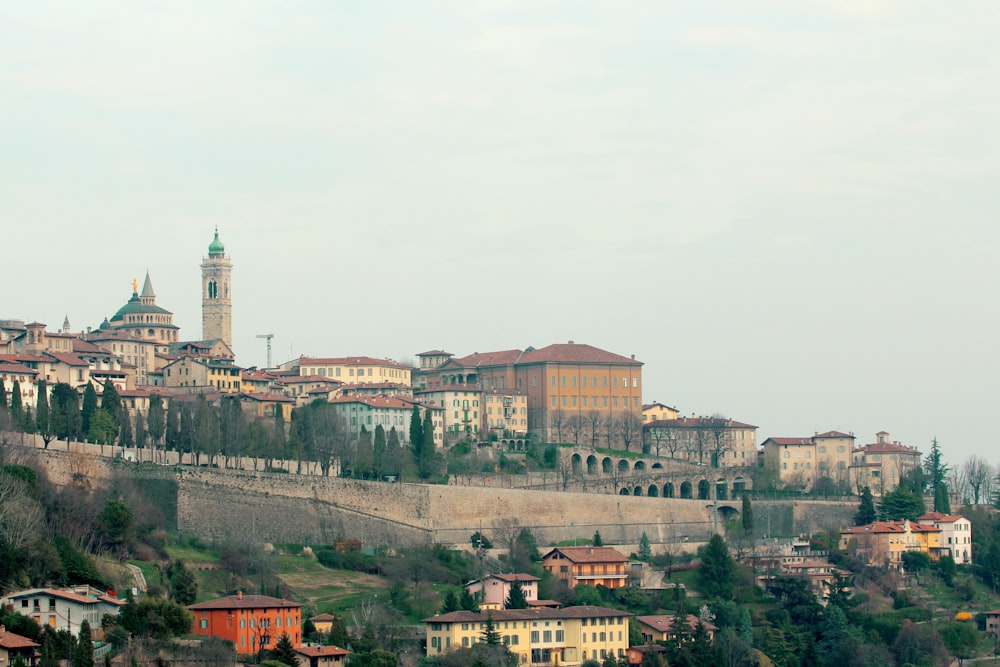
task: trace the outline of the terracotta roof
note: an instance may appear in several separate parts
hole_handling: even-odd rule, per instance
[[[521,573],[500,573],[491,575],[486,578],[496,578],[508,582],[521,581],[528,582],[541,580],[539,578],[529,574]]]
[[[427,356],[437,356],[446,355],[451,356],[451,353],[440,350],[433,350],[424,352],[414,355],[418,357]]]
[[[439,368],[442,370],[456,366],[464,367],[468,368],[473,367],[506,365],[513,364],[518,361],[522,354],[521,350],[515,349],[484,353],[475,353],[459,358],[453,358]]]
[[[89,363],[83,360],[75,354],[47,351],[46,354],[51,357],[62,363],[73,366],[89,366]]]
[[[302,608],[301,604],[287,600],[261,595],[232,595],[187,606],[190,610],[230,609],[249,609],[272,608]]]
[[[79,594],[69,591],[54,589],[30,589],[22,592],[9,595],[9,599],[18,599],[36,596],[57,597],[74,603],[89,605],[104,602],[117,605],[124,605],[125,601],[105,595],[94,597]]]
[[[782,437],[768,437],[761,445],[766,445],[769,441],[777,445],[814,445],[812,438]]]
[[[312,375],[305,376],[283,376],[280,378],[280,382],[285,385],[294,384],[300,384],[312,382],[319,382],[334,385],[340,385],[342,382],[324,376]]]
[[[413,403],[396,397],[382,396],[365,396],[351,395],[332,399],[328,402],[332,404],[351,403],[357,403],[366,405],[372,408],[399,409],[411,409]]]
[[[322,613],[311,617],[307,620],[314,621],[327,622],[331,622],[337,619],[338,617],[334,615],[326,613]]]
[[[0,362],[0,373],[20,374],[27,375],[37,375],[38,372],[20,363]]]
[[[605,547],[558,547],[553,549],[544,556],[543,560],[554,553],[559,552],[567,559],[575,563],[595,563],[618,562],[627,562],[628,558],[612,547]]]
[[[0,633],[0,647],[9,650],[18,649],[35,648],[41,645],[20,635],[5,630]]]
[[[655,629],[665,632],[669,632],[676,617],[668,615],[651,615],[649,616],[637,616],[636,620],[649,627]],[[686,620],[690,628],[696,628],[700,622],[707,630],[715,631],[719,628],[706,621],[703,621],[696,616],[688,614]]]
[[[917,518],[918,521],[925,521],[923,520],[933,521],[936,523],[951,523],[965,518],[959,515],[948,515],[937,512],[929,512],[923,515],[922,515]]]
[[[594,364],[607,364],[641,366],[643,363],[634,359],[606,351],[586,344],[567,343],[565,344],[554,344],[535,350],[525,351],[518,363],[524,364],[533,363],[571,363]]]
[[[534,620],[576,618],[621,617],[633,616],[628,612],[609,608],[588,606],[575,606],[557,609],[544,608],[496,610],[472,612],[468,611],[457,611],[422,619],[424,623],[485,622],[488,616],[492,617],[493,621]]]
[[[910,455],[920,456],[922,454],[915,448],[902,445],[898,443],[870,443],[854,451],[873,453],[902,453]]]
[[[905,532],[907,523],[909,524],[910,532],[941,532],[940,529],[929,524],[924,524],[914,521],[910,522],[904,521],[878,521],[862,526],[854,526],[841,530],[841,534],[867,534],[890,533],[901,533]]]
[[[343,656],[352,654],[349,650],[335,646],[318,646],[317,647],[303,646],[295,649],[297,653],[310,657],[322,657]]]
[[[833,430],[822,433],[819,433],[814,436],[816,438],[849,438],[854,439],[855,437],[853,434],[845,433]]]
[[[241,399],[247,399],[257,401],[290,403],[294,402],[294,399],[282,394],[270,393],[243,393],[239,395]]]
[[[655,420],[646,423],[645,427],[661,427],[666,428],[670,427],[687,429],[702,428],[714,428],[717,423],[723,425],[727,428],[746,429],[754,429],[758,428],[757,426],[729,419],[714,418],[708,417],[678,417],[677,419]]]

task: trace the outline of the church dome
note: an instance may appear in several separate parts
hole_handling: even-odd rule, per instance
[[[134,293],[131,299],[114,314],[111,318],[110,322],[123,322],[126,315],[135,314],[173,314],[167,310],[155,305],[142,303],[138,294]]]
[[[209,245],[209,256],[219,256],[223,254],[225,249],[224,245],[219,238],[218,229],[216,228],[213,242]]]

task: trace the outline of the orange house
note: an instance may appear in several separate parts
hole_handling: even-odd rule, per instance
[[[602,585],[612,589],[620,588],[626,585],[628,574],[628,558],[623,555],[612,547],[558,547],[547,553],[542,560],[543,568],[572,588],[579,584],[586,584],[592,586]]]
[[[194,616],[192,634],[221,638],[234,642],[238,653],[254,655],[263,649],[273,649],[281,635],[287,633],[294,648],[300,648],[302,641],[301,614],[301,604],[282,599],[260,595],[244,595],[240,591],[236,594],[187,606]]]

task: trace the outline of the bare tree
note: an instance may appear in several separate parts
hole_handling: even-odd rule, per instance
[[[645,437],[649,451],[646,453],[654,453],[657,457],[661,456],[661,449],[665,447],[672,457],[676,451],[679,444],[675,431],[674,426],[669,420],[658,420],[649,424],[644,427]]]
[[[601,435],[602,420],[599,412],[595,411],[590,411],[586,417],[589,437],[590,437],[592,447],[596,447]]]
[[[960,465],[950,468],[948,475],[948,486],[951,491],[959,500],[963,504],[969,504],[971,500],[971,490]]]
[[[712,437],[710,426],[704,418],[698,418],[687,442],[688,459],[695,461],[700,464],[704,464],[704,456],[710,445]]]
[[[561,410],[550,411],[549,418],[550,416],[550,427],[555,430],[556,436],[557,443],[563,443],[563,432],[566,427],[566,419]]]
[[[637,437],[641,436],[642,427],[640,419],[634,413],[626,412],[616,424],[617,429],[617,433],[623,444],[625,450],[630,452],[630,445]]]
[[[23,480],[6,473],[0,473],[0,544],[12,552],[20,551],[37,540],[44,520],[44,512],[39,502],[32,497],[27,485]]]
[[[566,419],[566,428],[570,438],[574,444],[579,445],[580,443],[580,439],[585,427],[585,419],[577,414],[575,414]]]
[[[708,424],[708,428],[710,431],[711,462],[714,467],[721,467],[723,457],[726,452],[732,450],[731,435],[731,421],[722,415],[716,414],[711,417]]]
[[[971,493],[971,497],[973,504],[980,505],[980,498],[990,498],[991,484],[994,474],[991,465],[980,457],[972,454],[962,465],[962,473]]]
[[[493,520],[494,533],[496,542],[509,550],[513,549],[516,542],[517,537],[520,533],[523,526],[518,518],[514,517],[502,517]]]
[[[615,437],[618,427],[617,421],[613,416],[609,416],[604,422],[604,433],[606,440],[607,449],[614,449]]]

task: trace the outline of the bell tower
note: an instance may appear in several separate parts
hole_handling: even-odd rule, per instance
[[[226,254],[216,226],[214,239],[208,249],[208,256],[202,260],[202,317],[203,323],[202,340],[221,340],[232,349],[232,291],[231,276],[232,264]]]

